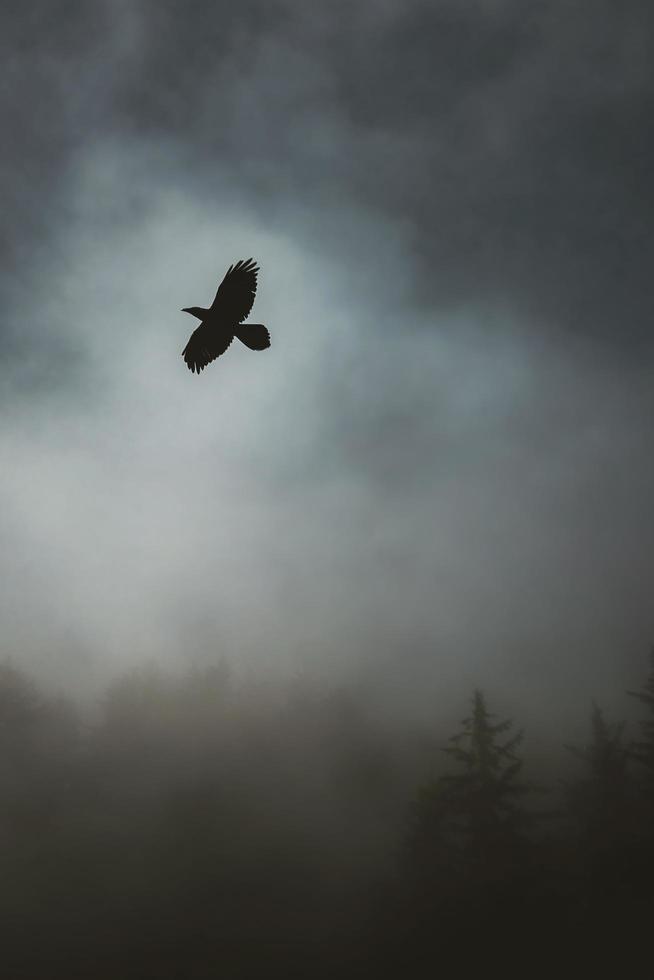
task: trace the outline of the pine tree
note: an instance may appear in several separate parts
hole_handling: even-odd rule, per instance
[[[624,833],[629,819],[632,790],[629,768],[631,749],[625,740],[625,723],[608,723],[600,707],[593,701],[591,713],[591,738],[584,747],[565,746],[571,753],[586,765],[586,777],[576,783],[566,787],[569,807],[589,843],[604,847],[607,841]]]
[[[585,766],[584,776],[575,783],[566,785],[568,806],[576,828],[572,838],[574,850],[570,858],[570,868],[574,873],[571,885],[577,896],[578,906],[591,928],[622,928],[620,922],[628,920],[634,897],[642,891],[645,853],[642,818],[637,803],[636,788],[630,769],[632,750],[625,736],[625,723],[608,723],[599,706],[593,702],[590,723],[590,739],[584,747],[566,746]]]
[[[522,763],[516,752],[523,739],[522,731],[512,732],[513,722],[509,720],[496,721],[487,708],[483,694],[475,690],[472,700],[472,714],[462,721],[462,730],[450,738],[450,744],[443,749],[458,765],[460,771],[442,776],[422,789],[416,808],[414,844],[426,871],[430,869],[443,881],[449,879],[448,889],[457,877],[462,887],[469,888],[472,880],[477,890],[482,884],[509,878],[524,854],[526,815],[520,800],[528,788],[519,779]]]
[[[654,646],[650,652],[650,671],[641,691],[627,691],[628,695],[637,699],[646,706],[650,716],[641,722],[642,738],[632,745],[632,755],[637,762],[644,766],[648,774],[648,783],[649,795],[654,796]]]
[[[647,710],[647,715],[640,723],[641,737],[632,743],[630,755],[636,765],[635,772],[637,791],[636,805],[634,809],[634,822],[637,822],[638,832],[641,842],[641,861],[643,868],[649,868],[650,881],[654,876],[654,646],[650,652],[650,668],[649,673],[640,691],[627,691],[628,695],[640,701]]]

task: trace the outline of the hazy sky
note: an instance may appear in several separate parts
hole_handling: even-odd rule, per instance
[[[653,216],[654,14],[646,2],[474,0],[302,2],[37,1],[3,6],[1,111],[3,116],[0,411],[0,539],[2,652],[70,690],[89,690],[101,679],[145,658],[190,662],[222,651],[235,662],[355,679],[390,708],[425,714],[483,684],[502,707],[553,716],[640,683],[653,630],[654,537],[652,220]],[[180,307],[208,304],[228,264],[251,255],[262,265],[253,319],[270,327],[272,348],[261,354],[234,347],[200,376],[190,375],[179,355],[194,324]]]

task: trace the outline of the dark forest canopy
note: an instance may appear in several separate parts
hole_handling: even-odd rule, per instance
[[[551,747],[566,780],[545,787],[536,768],[525,763],[523,733],[514,719],[495,717],[482,691],[473,692],[468,715],[444,743],[384,728],[350,691],[320,691],[300,681],[285,690],[235,680],[225,662],[173,676],[154,666],[133,671],[105,690],[92,725],[69,703],[46,694],[9,661],[0,666],[0,833],[1,837],[0,916],[3,959],[13,977],[194,977],[414,975],[437,941],[439,961],[472,969],[478,957],[501,955],[506,966],[549,937],[542,955],[566,945],[589,964],[629,943],[632,951],[654,903],[654,804],[652,710],[653,657],[651,675],[633,692],[642,704],[642,726],[607,721],[599,705],[579,705],[588,718],[586,744]]]

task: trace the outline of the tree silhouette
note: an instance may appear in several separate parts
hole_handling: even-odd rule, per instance
[[[646,769],[649,775],[648,784],[649,794],[654,797],[654,645],[650,652],[650,669],[647,678],[640,691],[627,691],[628,695],[639,700],[648,710],[649,716],[640,723],[642,734],[642,738],[634,743],[632,747],[633,758]]]
[[[523,737],[522,731],[513,732],[513,722],[508,719],[497,721],[488,710],[482,692],[477,690],[472,697],[472,713],[461,722],[462,730],[450,738],[444,752],[458,764],[458,772],[445,774],[422,788],[417,804],[413,843],[425,873],[437,876],[450,889],[460,886],[468,890],[473,878],[476,892],[484,886],[510,878],[524,851],[526,815],[520,800],[528,789],[519,778],[523,762],[516,753]]]
[[[523,799],[529,788],[521,779],[522,761],[518,753],[524,735],[510,719],[498,719],[489,711],[482,691],[473,691],[471,712],[442,750],[454,765],[452,771],[441,773],[422,787],[414,804],[403,867],[402,884],[396,913],[397,925],[394,952],[399,967],[401,951],[410,944],[418,960],[433,955],[434,939],[437,934],[441,962],[456,963],[456,969],[471,972],[498,955],[506,964],[508,956],[521,958],[518,949],[527,944],[535,916],[533,898],[539,878],[533,874],[535,849],[527,834],[530,821]],[[506,943],[506,923],[512,922],[510,946]]]
[[[565,746],[585,766],[584,776],[573,784],[565,783],[568,808],[574,824],[571,841],[574,846],[574,861],[571,868],[577,873],[574,888],[589,923],[602,921],[603,916],[614,922],[615,916],[627,911],[630,897],[640,885],[642,861],[642,837],[639,833],[635,786],[630,770],[631,748],[625,737],[625,723],[608,723],[600,707],[593,701],[590,722],[590,739],[584,747]]]
[[[647,715],[640,723],[641,737],[631,744],[630,756],[636,764],[637,796],[633,810],[633,818],[636,825],[639,845],[639,863],[643,885],[649,892],[651,882],[654,878],[654,645],[649,656],[650,667],[646,680],[639,691],[627,691],[627,694],[641,702],[647,710]]]
[[[583,748],[567,744],[567,750],[586,765],[586,777],[572,785],[567,786],[568,803],[582,827],[582,832],[602,842],[623,828],[628,814],[631,791],[631,782],[628,767],[631,751],[630,747],[625,741],[625,722],[609,724],[606,720],[600,707],[593,701],[591,713],[591,738]]]

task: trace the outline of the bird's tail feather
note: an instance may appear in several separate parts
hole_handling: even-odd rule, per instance
[[[239,325],[235,331],[235,336],[247,347],[252,350],[263,350],[270,347],[270,335],[266,327],[262,324],[253,324],[249,323]]]

